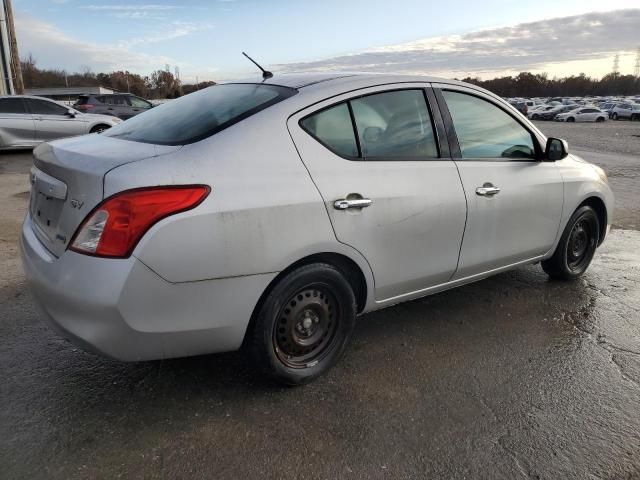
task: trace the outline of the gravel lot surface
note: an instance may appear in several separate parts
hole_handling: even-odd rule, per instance
[[[239,353],[124,365],[83,352],[55,335],[39,318],[19,265],[16,241],[27,203],[29,154],[0,155],[0,457],[0,479],[165,478],[358,478],[623,479],[640,478],[640,230],[640,137],[640,123],[610,122],[604,125],[567,125],[550,122],[538,124],[546,134],[567,138],[573,150],[608,170],[620,209],[613,229],[584,279],[570,283],[549,281],[537,265],[525,267],[461,288],[360,317],[353,344],[337,367],[313,384],[302,388],[276,388],[255,376]]]

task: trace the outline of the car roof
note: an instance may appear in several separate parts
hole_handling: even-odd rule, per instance
[[[252,77],[244,79],[227,81],[221,83],[257,83],[281,86],[297,89],[301,89],[322,83],[334,85],[338,83],[354,82],[363,83],[371,82],[372,84],[410,82],[431,82],[462,83],[455,81],[436,77],[416,75],[403,75],[380,73],[340,72],[334,72],[330,73],[304,73],[276,74],[266,80],[259,77]]]

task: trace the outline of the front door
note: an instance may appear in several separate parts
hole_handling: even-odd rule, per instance
[[[288,126],[302,159],[325,202],[337,239],[362,253],[371,266],[375,281],[375,296],[377,301],[389,300],[447,282],[455,272],[466,216],[466,202],[456,167],[449,155],[447,146],[441,145],[435,132],[440,130],[429,105],[425,83],[371,88],[334,98],[318,104],[291,117]],[[435,111],[435,118],[440,121],[439,113]]]
[[[36,141],[40,142],[53,140],[71,136],[81,135],[86,133],[86,123],[80,119],[72,117],[68,113],[69,109],[52,101],[30,98],[26,100],[35,122],[35,133]]]
[[[563,184],[561,175],[555,163],[541,161],[542,151],[538,138],[527,126],[526,122],[490,96],[464,87],[443,86],[438,96],[445,118],[452,122],[456,162],[468,201],[468,217],[457,271],[453,279],[460,279],[536,258],[546,253],[553,246],[560,224],[563,199]]]

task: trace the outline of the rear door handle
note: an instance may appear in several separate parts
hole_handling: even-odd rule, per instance
[[[372,203],[372,199],[362,198],[357,199],[339,199],[334,202],[334,208],[338,210],[344,210],[352,208],[362,208],[370,206]]]
[[[493,184],[486,184],[481,187],[476,188],[476,194],[480,196],[493,196],[499,193],[500,192],[500,188],[492,185]]]

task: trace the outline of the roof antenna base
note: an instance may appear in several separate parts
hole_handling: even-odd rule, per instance
[[[244,52],[241,53],[261,70],[263,80],[266,80],[272,77],[273,77],[273,73],[269,71],[266,70],[262,67],[253,59],[247,54]]]

